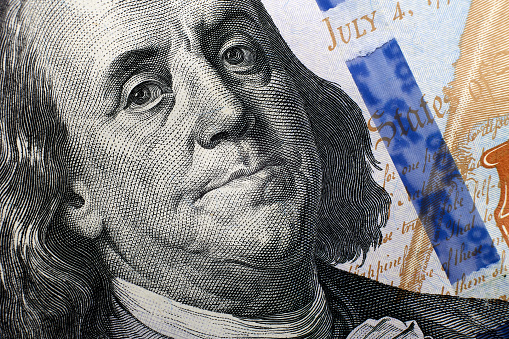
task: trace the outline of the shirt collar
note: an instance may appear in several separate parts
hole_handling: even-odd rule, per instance
[[[328,338],[332,325],[332,319],[326,303],[325,295],[320,285],[316,283],[315,297],[313,301],[297,311],[264,317],[263,319],[244,319],[228,314],[209,311],[190,306],[170,299],[119,278],[114,278],[113,283],[114,293],[124,308],[143,324],[154,331],[163,335],[177,339],[184,338],[259,338]]]

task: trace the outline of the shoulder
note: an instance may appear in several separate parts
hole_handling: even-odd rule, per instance
[[[426,335],[436,338],[509,338],[509,303],[499,300],[490,300],[415,293],[379,283],[373,280],[342,271],[322,262],[317,262],[318,275],[337,325],[340,329],[338,333],[346,334],[368,319],[378,319],[388,316],[404,321],[415,320]]]

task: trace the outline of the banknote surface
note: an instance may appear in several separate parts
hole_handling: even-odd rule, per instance
[[[308,1],[266,2],[280,29],[294,51],[308,67],[325,78],[338,84],[360,103],[370,131],[376,157],[383,170],[374,173],[378,182],[390,192],[392,204],[389,222],[384,230],[381,246],[368,254],[367,260],[339,265],[343,269],[388,284],[415,291],[508,300],[509,282],[507,275],[507,196],[507,142],[509,138],[509,111],[506,98],[509,75],[509,46],[506,38],[507,26],[504,21],[509,9],[503,2],[410,0],[404,1],[317,1],[313,4]],[[424,200],[434,195],[435,208]],[[434,170],[440,161],[446,165]],[[486,160],[491,153],[494,160]],[[456,177],[448,182],[447,176]]]
[[[406,339],[509,338],[509,28],[508,0],[0,0],[0,338],[205,339],[217,338]]]

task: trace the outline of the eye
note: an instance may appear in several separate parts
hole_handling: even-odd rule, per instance
[[[135,76],[128,80],[127,83],[123,86],[122,103],[120,107],[124,110],[130,111],[134,113],[139,113],[147,111],[157,106],[166,97],[172,94],[171,88],[169,88],[163,80],[150,74],[143,73]]]
[[[228,47],[224,49],[221,55],[221,60],[225,68],[233,72],[240,73],[245,73],[249,72],[256,66],[257,62],[257,52],[255,48],[250,46],[240,45],[233,45],[235,46]]]
[[[256,61],[256,55],[253,51],[246,47],[242,46],[234,46],[227,49],[223,54],[223,62],[228,65],[237,66],[245,66],[254,65]]]
[[[154,106],[158,104],[162,97],[163,91],[161,85],[153,81],[146,81],[135,86],[131,91],[128,96],[126,105],[124,109],[130,108],[135,109],[147,109]]]
[[[260,42],[263,40],[256,39],[241,30],[236,32],[228,33],[211,42],[217,52],[207,56],[214,66],[226,77],[234,81],[243,86],[264,86],[271,80],[271,70],[269,61]],[[261,35],[257,38],[263,38]]]

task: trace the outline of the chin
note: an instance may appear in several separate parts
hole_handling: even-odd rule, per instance
[[[249,211],[231,223],[227,229],[217,225],[224,230],[224,234],[214,246],[214,250],[209,252],[211,256],[221,261],[234,263],[258,269],[279,269],[300,264],[312,256],[315,232],[311,218],[312,213],[307,210],[302,202],[291,199],[282,202],[274,202],[268,205],[261,206],[253,211]]]

